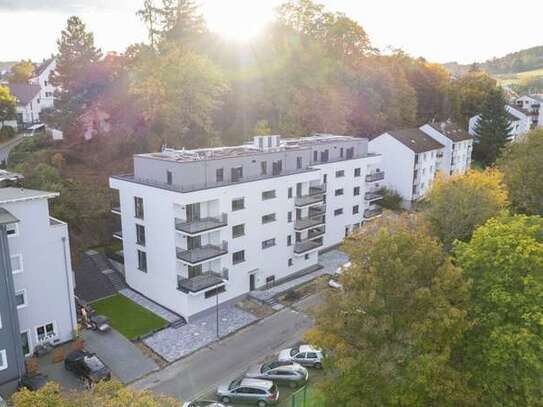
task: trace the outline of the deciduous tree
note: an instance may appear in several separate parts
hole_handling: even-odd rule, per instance
[[[9,83],[28,83],[34,71],[34,67],[31,60],[21,60],[21,61],[11,66],[10,71],[8,78]]]
[[[11,95],[8,87],[0,85],[0,123],[3,127],[5,121],[11,120],[15,119],[16,115],[16,99]]]

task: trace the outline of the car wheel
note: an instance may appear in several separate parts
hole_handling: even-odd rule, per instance
[[[222,402],[224,403],[228,403],[230,402],[230,398],[226,396],[223,396],[221,399]]]
[[[316,362],[314,365],[314,367],[318,369],[322,369],[322,364],[320,362]]]
[[[265,401],[261,400],[260,400],[257,405],[259,406],[257,407],[267,407],[267,403]]]

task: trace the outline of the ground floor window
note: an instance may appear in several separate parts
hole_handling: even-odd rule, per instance
[[[7,369],[8,365],[7,361],[6,350],[0,350],[0,371]]]
[[[206,291],[204,295],[206,299],[209,298],[213,297],[225,292],[226,291],[225,286],[221,286],[214,289]]]
[[[30,345],[28,331],[25,331],[21,333],[21,340],[23,356],[29,355],[30,353]]]
[[[51,323],[53,322],[40,326],[39,325],[36,329],[36,334],[38,342],[42,342],[51,339],[56,336],[55,328],[54,327],[54,323]]]
[[[275,283],[275,276],[273,275],[266,278],[266,287],[269,288],[273,287]]]
[[[15,300],[17,308],[21,308],[26,306],[27,304],[26,290],[21,290],[15,293]]]

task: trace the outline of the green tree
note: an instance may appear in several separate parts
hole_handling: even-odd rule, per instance
[[[466,276],[472,282],[468,312],[468,317],[472,324],[455,350],[459,366],[463,366],[472,386],[481,390],[479,405],[494,406],[541,406],[543,398],[541,383],[543,379],[543,332],[541,328],[543,312],[543,221],[540,217],[507,216],[492,219],[475,231],[470,243],[458,243],[455,249],[455,262],[463,269]]]
[[[374,406],[442,406],[473,405],[474,395],[467,386],[467,378],[454,365],[451,355],[452,347],[467,328],[466,313],[468,286],[463,278],[461,269],[455,267],[444,253],[439,243],[427,233],[426,228],[413,216],[404,215],[399,217],[383,217],[364,232],[350,236],[342,247],[348,254],[352,265],[341,277],[343,288],[342,295],[329,294],[323,308],[317,313],[315,329],[309,332],[306,339],[323,348],[328,354],[327,364],[330,372],[322,389],[326,399],[326,405],[349,407]]]
[[[505,209],[508,203],[507,198],[507,191],[502,181],[502,174],[495,170],[488,169],[483,172],[471,171],[464,175],[455,175],[448,178],[438,177],[434,182],[431,189],[428,193],[425,201],[426,207],[423,215],[429,223],[431,232],[441,240],[447,250],[452,248],[454,240],[468,241],[475,229]]]
[[[508,187],[511,202],[514,209],[519,212],[534,215],[543,215],[543,159],[543,130],[533,130],[513,143],[510,143],[504,150],[502,156],[498,161],[498,166],[504,175],[504,182]]]
[[[401,202],[402,204],[402,198],[400,194],[396,191],[385,187],[383,187],[376,192],[380,194],[384,197],[378,202],[381,207],[389,210],[398,211],[402,209]]]
[[[28,83],[34,71],[34,67],[31,60],[21,60],[21,61],[11,66],[10,71],[8,78],[9,83]]]
[[[0,85],[0,123],[2,128],[5,121],[11,120],[15,119],[16,115],[16,99],[11,95],[8,87]]]
[[[508,112],[505,107],[506,103],[505,98],[501,89],[494,89],[489,95],[483,106],[477,122],[474,129],[477,141],[474,146],[474,154],[475,158],[487,165],[493,164],[506,144],[512,128]]]
[[[255,131],[255,135],[270,135],[271,133],[271,129],[269,126],[268,122],[265,120],[261,120],[256,123],[254,133]]]

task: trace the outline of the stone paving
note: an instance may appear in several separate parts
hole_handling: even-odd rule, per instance
[[[323,267],[316,271],[286,282],[268,289],[252,291],[249,295],[261,301],[266,302],[280,294],[288,291],[293,288],[301,285],[323,275],[332,275],[338,267],[348,261],[348,256],[340,250],[331,250],[319,256],[319,262]]]
[[[119,293],[129,299],[171,323],[177,321],[182,317],[168,310],[145,297],[129,288],[125,288],[120,290],[119,289]]]
[[[169,362],[172,362],[184,356],[210,344],[218,339],[216,329],[216,313],[210,313],[199,318],[177,329],[171,328],[164,329],[145,339],[143,342],[155,352]],[[257,320],[257,317],[240,309],[234,305],[219,306],[219,320],[220,336],[223,337],[240,329]]]

